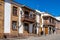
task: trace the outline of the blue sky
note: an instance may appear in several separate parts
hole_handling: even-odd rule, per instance
[[[42,11],[46,11],[50,13],[51,15],[56,16],[60,16],[60,0],[14,0],[14,1],[27,6],[33,9],[36,9]]]

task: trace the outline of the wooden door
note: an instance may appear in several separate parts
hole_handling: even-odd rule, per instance
[[[45,34],[48,34],[48,27],[45,27]]]

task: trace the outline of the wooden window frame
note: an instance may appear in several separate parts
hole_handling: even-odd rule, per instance
[[[28,11],[24,11],[24,16],[27,18],[29,18],[29,12]]]
[[[17,21],[12,21],[12,30],[17,30]],[[16,23],[13,23],[14,22]]]
[[[30,18],[33,18],[33,12],[30,12],[29,15]]]
[[[13,7],[12,11],[13,10],[12,14],[13,12],[13,16],[17,16],[18,14],[17,15],[18,7],[14,6]]]

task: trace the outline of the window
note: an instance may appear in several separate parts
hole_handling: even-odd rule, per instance
[[[54,23],[54,19],[53,18],[52,23]]]
[[[21,16],[22,15],[22,11],[20,11]]]
[[[50,23],[54,23],[54,19],[50,18]]]
[[[29,18],[29,12],[27,11],[25,11],[25,17],[28,18]]]
[[[17,7],[13,6],[13,15],[16,16],[17,16]]]
[[[48,17],[43,17],[44,20],[48,20]]]
[[[17,21],[12,21],[12,29],[15,30],[17,29]]]
[[[50,17],[50,22],[51,24],[52,20]]]
[[[33,12],[30,12],[30,18],[34,17],[33,16]]]
[[[21,17],[24,17],[23,12],[24,11],[20,11]]]
[[[27,11],[25,11],[25,15],[28,15],[29,17],[29,12]]]

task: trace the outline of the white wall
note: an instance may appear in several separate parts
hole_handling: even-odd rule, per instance
[[[33,28],[32,30],[33,27],[33,24],[29,24],[29,33],[32,33]]]
[[[4,12],[4,33],[10,33],[10,25],[11,13],[11,5],[9,0],[5,0],[5,2],[4,9],[5,7]]]
[[[36,26],[37,32],[38,35],[39,30],[38,26],[37,28]]]
[[[19,26],[19,33],[23,33],[23,28],[24,30],[23,24]]]
[[[42,20],[41,24],[42,22],[41,27],[43,27],[43,23],[42,14],[41,15],[41,22]]]
[[[43,14],[41,14],[42,23],[41,27],[43,27],[43,20],[44,22],[43,18]]]
[[[40,23],[40,17],[37,13],[36,16],[36,22]]]
[[[36,22],[39,23],[40,23],[40,18],[39,14],[36,14]],[[39,30],[38,26],[36,27],[37,33],[38,35]]]
[[[20,11],[22,11],[21,7],[19,13],[19,33],[23,33],[23,27],[24,29],[23,24],[21,21],[21,15]],[[23,12],[22,12],[23,14],[25,13]]]

